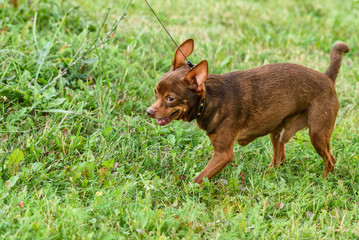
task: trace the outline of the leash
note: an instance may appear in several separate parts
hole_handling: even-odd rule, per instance
[[[167,29],[157,15],[153,9],[150,5],[147,0],[145,0],[145,1],[150,9],[162,26],[166,32],[173,42],[177,48],[181,53],[186,60],[188,66],[192,69],[194,66],[194,65],[191,61],[190,62],[181,50],[178,45],[173,38]]]

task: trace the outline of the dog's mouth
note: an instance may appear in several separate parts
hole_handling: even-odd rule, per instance
[[[180,112],[181,111],[177,110],[173,112],[168,116],[160,119],[157,119],[157,123],[162,126],[166,125],[171,122],[171,121],[175,119],[175,118]]]

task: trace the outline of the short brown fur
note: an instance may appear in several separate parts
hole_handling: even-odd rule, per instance
[[[200,174],[195,178],[195,182],[201,183],[205,177],[210,178],[217,174],[229,163],[233,160],[234,153],[233,149],[235,141],[244,146],[259,137],[269,134],[273,145],[273,156],[270,166],[277,167],[285,162],[285,145],[298,130],[308,127],[312,145],[323,159],[325,168],[322,177],[326,178],[328,173],[333,171],[336,160],[330,150],[330,140],[339,106],[334,83],[339,71],[343,53],[349,52],[349,47],[344,43],[338,43],[333,46],[330,56],[330,65],[325,74],[319,72],[300,65],[285,63],[266,65],[252,69],[227,73],[220,75],[208,74],[208,63],[204,60],[191,69],[185,64],[185,59],[177,50],[171,66],[171,70],[162,77],[156,87],[155,93],[157,100],[147,111],[149,116],[155,118],[160,125],[165,125],[174,120],[192,121],[196,119],[198,126],[206,132],[215,150],[212,158]],[[193,52],[193,39],[188,39],[180,47],[187,57]],[[202,115],[198,117],[198,111],[201,100],[204,100],[205,107]]]

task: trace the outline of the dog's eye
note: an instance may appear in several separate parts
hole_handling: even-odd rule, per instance
[[[166,100],[169,102],[173,102],[175,99],[172,97],[168,96]]]
[[[155,96],[157,93],[157,89],[154,89]]]

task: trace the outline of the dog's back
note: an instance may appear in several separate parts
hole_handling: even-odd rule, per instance
[[[242,129],[243,137],[248,138],[263,136],[277,129],[279,129],[298,116],[309,112],[312,105],[316,102],[321,102],[327,105],[326,107],[333,109],[338,109],[339,105],[336,94],[335,85],[335,80],[338,74],[343,53],[349,51],[348,45],[342,43],[338,43],[333,46],[331,54],[331,62],[328,69],[325,74],[317,71],[297,64],[283,63],[269,64],[252,69],[227,73],[220,75],[214,75],[210,74],[207,81],[208,89],[212,89],[206,93],[213,97],[218,98],[217,103],[226,103],[217,105],[225,115],[232,115],[231,117],[237,120],[237,126]]]

